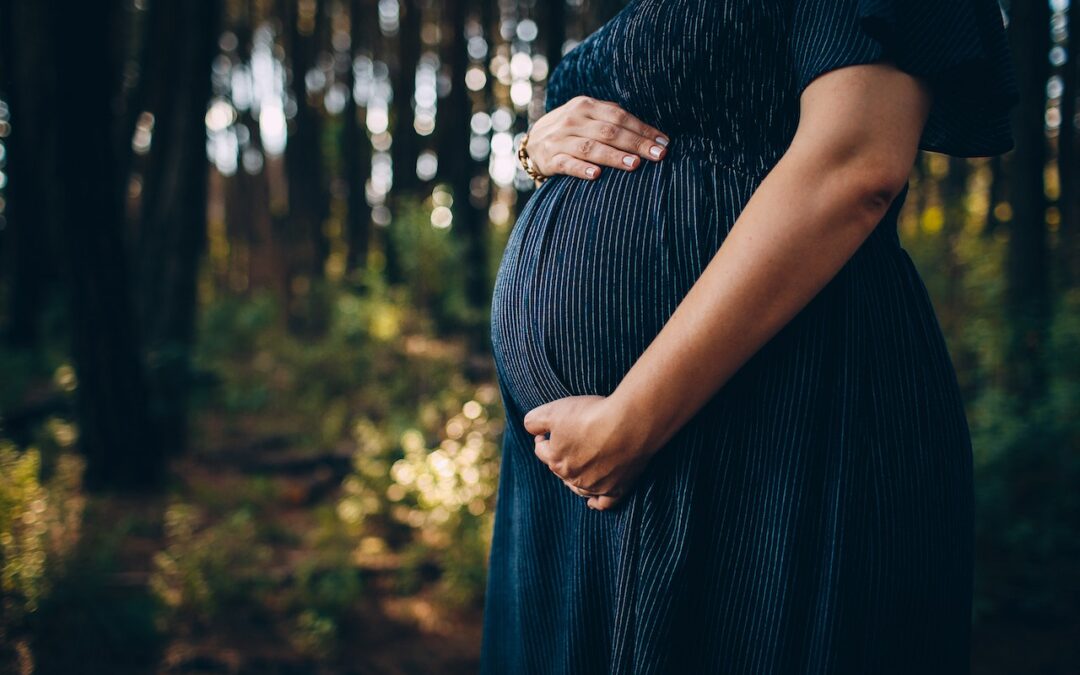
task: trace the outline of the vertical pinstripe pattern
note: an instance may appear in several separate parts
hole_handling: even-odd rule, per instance
[[[846,673],[967,673],[971,600],[973,501],[970,439],[954,371],[926,289],[896,235],[896,220],[906,189],[865,244],[811,303],[758,352],[655,457],[624,505],[605,513],[591,510],[537,459],[521,417],[534,406],[569,395],[609,394],[662,327],[722,243],[750,196],[789,144],[798,120],[798,95],[812,78],[836,67],[888,58],[935,83],[937,97],[921,146],[960,155],[993,154],[1011,148],[1006,112],[1015,98],[1015,85],[995,0],[635,0],[568,54],[552,75],[545,107],[549,110],[581,93],[616,102],[671,135],[668,157],[630,172],[607,168],[595,182],[559,175],[542,184],[525,205],[510,235],[493,292],[491,329],[500,388],[507,415],[484,619],[482,673],[727,673],[731,674]]]

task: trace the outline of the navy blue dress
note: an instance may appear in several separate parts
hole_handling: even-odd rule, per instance
[[[565,56],[551,75],[545,107],[549,111],[580,94],[613,102],[670,135],[669,154],[659,162],[644,161],[633,172],[605,167],[596,181],[556,174],[534,191],[515,223],[500,265],[492,301],[491,331],[502,399],[507,414],[484,614],[482,674],[903,674],[968,673],[973,570],[973,491],[971,442],[953,365],[923,282],[896,234],[906,187],[870,237],[819,294],[747,363],[655,456],[627,499],[610,511],[592,511],[537,458],[521,418],[530,409],[563,396],[611,393],[708,264],[756,188],[790,143],[798,120],[800,91],[818,75],[840,67],[888,59],[931,82],[936,96],[920,147],[959,156],[989,156],[1012,148],[1008,114],[1017,88],[996,0],[634,0]]]

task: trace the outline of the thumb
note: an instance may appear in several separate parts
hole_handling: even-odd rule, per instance
[[[550,417],[551,403],[546,403],[531,410],[523,417],[523,423],[527,431],[532,435],[543,434],[550,432]]]

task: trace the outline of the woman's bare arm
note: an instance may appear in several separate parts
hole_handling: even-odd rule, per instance
[[[869,235],[908,180],[932,98],[927,84],[886,63],[839,68],[815,79],[802,94],[800,120],[792,144],[755,191],[716,254],[659,333],[611,395],[592,405],[578,405],[579,424],[567,424],[555,445],[543,435],[555,427],[560,406],[538,407],[526,415],[526,428],[536,436],[537,454],[568,482],[591,492],[613,495],[589,498],[589,506],[602,509],[615,504],[636,474],[626,466],[642,467],[641,458],[651,456],[713,396],[727,380],[787,323],[829,282]],[[575,438],[574,428],[590,439]]]

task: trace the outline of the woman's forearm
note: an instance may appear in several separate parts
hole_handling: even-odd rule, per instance
[[[650,452],[659,448],[700,409],[746,361],[812,300],[860,246],[886,212],[893,187],[883,187],[859,161],[841,162],[831,168],[822,168],[822,158],[809,153],[788,152],[760,184],[710,263],[659,333],[609,398],[624,424],[633,427],[633,434]]]

